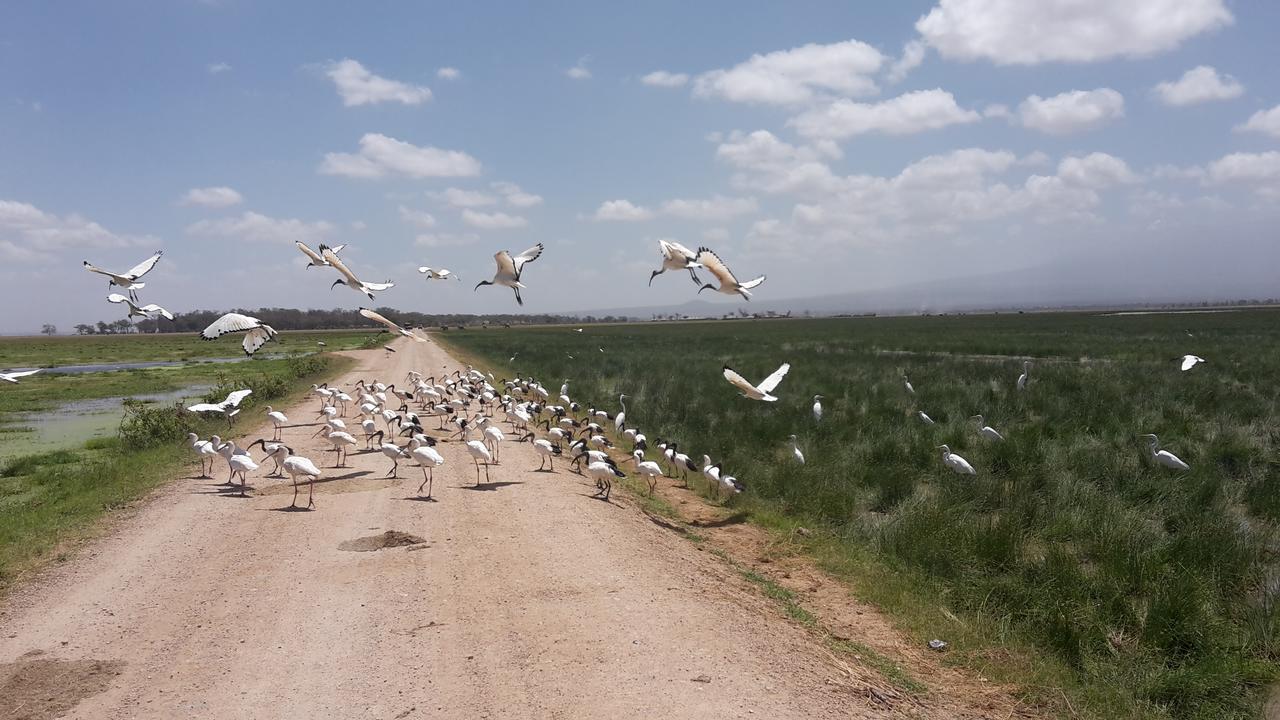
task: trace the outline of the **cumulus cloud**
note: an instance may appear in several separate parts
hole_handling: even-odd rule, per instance
[[[328,64],[326,74],[332,79],[345,106],[349,107],[387,102],[399,102],[406,105],[418,105],[432,99],[432,91],[424,86],[412,85],[379,76],[368,70],[358,61],[349,58]]]
[[[424,229],[436,226],[436,218],[427,212],[406,207],[402,205],[398,209],[400,217],[405,223],[415,227]]]
[[[462,221],[472,227],[488,230],[501,229],[511,229],[524,227],[528,224],[526,218],[506,214],[501,212],[485,213],[465,208],[462,212]]]
[[[581,80],[590,79],[592,74],[585,64],[590,60],[589,56],[582,56],[574,66],[566,70],[565,74],[570,78],[576,80]]]
[[[707,199],[674,199],[664,202],[661,206],[662,214],[682,219],[702,221],[721,222],[746,214],[755,212],[758,208],[755,198],[739,198],[716,195]]]
[[[479,236],[473,233],[460,234],[456,233],[426,233],[417,235],[415,239],[415,245],[422,247],[434,248],[454,246],[460,246],[472,244],[479,240]]]
[[[323,220],[310,222],[292,218],[277,219],[252,211],[245,211],[241,216],[201,220],[191,224],[185,230],[187,235],[223,239],[237,239],[280,244],[295,241],[316,242],[325,240],[337,230],[332,223]]]
[[[497,201],[495,197],[479,191],[464,190],[458,188],[450,187],[441,192],[430,192],[428,196],[457,208],[475,208],[495,204]]]
[[[873,78],[885,62],[885,57],[871,45],[855,40],[828,44],[809,44],[799,47],[755,56],[731,68],[714,70],[698,76],[694,82],[694,94],[699,97],[718,98],[735,102],[780,105],[804,104],[822,96],[856,97],[873,94],[879,90]]]
[[[689,79],[689,75],[682,73],[673,73],[659,70],[647,74],[641,77],[641,82],[646,85],[658,87],[681,87],[688,83]]]
[[[1018,106],[1018,119],[1023,126],[1053,135],[1063,135],[1095,129],[1124,116],[1124,99],[1120,93],[1110,88],[1101,88],[1087,91],[1075,90],[1047,98],[1032,94]]]
[[[1237,153],[1229,154],[1209,164],[1207,171],[1208,182],[1215,184],[1238,182],[1272,185],[1280,184],[1280,152],[1271,151],[1259,153]]]
[[[440,177],[461,177],[478,175],[481,170],[481,163],[465,152],[444,150],[428,146],[422,147],[377,133],[367,133],[359,140],[360,148],[358,153],[327,153],[319,168],[319,173],[359,178],[382,178],[393,174],[413,178]]]
[[[1178,80],[1162,82],[1156,85],[1153,92],[1165,105],[1180,106],[1237,98],[1244,93],[1244,86],[1229,75],[1220,75],[1212,66],[1202,65],[1187,71]]]
[[[1137,182],[1139,177],[1131,171],[1126,162],[1121,159],[1105,153],[1095,152],[1082,157],[1066,157],[1059,163],[1057,175],[1065,181],[1082,186],[1100,189],[1119,184],[1127,184]]]
[[[922,64],[926,54],[927,46],[918,40],[914,40],[905,44],[901,57],[891,65],[887,78],[890,83],[896,83],[902,81],[908,75],[910,71]]]
[[[977,112],[959,107],[951,93],[938,89],[908,92],[897,97],[877,103],[861,103],[850,100],[838,100],[825,106],[806,111],[788,122],[804,137],[838,140],[866,133],[909,134],[938,129],[951,125],[977,122],[981,117]]]
[[[128,247],[159,244],[159,240],[151,236],[132,236],[115,233],[95,222],[74,213],[62,216],[44,211],[28,203],[11,200],[0,200],[0,257],[17,262],[49,261],[62,251]]]
[[[521,208],[526,208],[539,205],[544,201],[541,196],[524,191],[520,186],[510,182],[501,181],[492,183],[491,187],[502,196],[509,205]]]
[[[436,75],[438,78],[448,80],[455,80],[461,77],[461,73],[457,68],[451,67],[442,67],[437,70]]]
[[[1048,62],[1094,62],[1119,57],[1144,57],[1171,50],[1191,37],[1230,25],[1235,20],[1222,0],[1041,0],[939,0],[938,4],[914,25],[925,43],[937,50],[943,58],[967,61],[985,59],[999,65],[1031,65]]]
[[[1270,109],[1256,112],[1244,123],[1236,127],[1236,131],[1260,132],[1280,139],[1280,104]]]
[[[616,221],[631,222],[649,219],[653,217],[653,212],[646,208],[632,204],[629,200],[622,199],[603,202],[594,213],[593,219],[597,221]]]
[[[183,206],[199,206],[211,208],[224,208],[239,204],[243,201],[243,196],[237,191],[227,186],[214,186],[216,187],[195,188],[188,190],[178,202]]]
[[[206,67],[208,74],[215,75],[232,70],[232,66],[225,62],[210,63]]]

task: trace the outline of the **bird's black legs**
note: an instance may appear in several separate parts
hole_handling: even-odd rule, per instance
[[[309,490],[308,509],[313,508],[315,505],[313,497],[314,495],[314,488],[315,476],[310,476],[309,485]]]
[[[296,503],[298,492],[298,485],[295,477],[293,480],[293,486],[294,492],[290,507],[296,507]]]
[[[393,461],[393,467],[384,477],[398,478],[398,462]]]

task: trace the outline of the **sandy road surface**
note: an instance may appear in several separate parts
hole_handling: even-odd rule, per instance
[[[14,594],[0,611],[0,704],[0,716],[99,718],[773,718],[880,717],[878,709],[841,686],[828,656],[805,631],[785,621],[770,603],[734,583],[722,562],[653,523],[616,495],[613,504],[592,499],[590,482],[557,466],[556,474],[530,471],[539,465],[530,445],[507,442],[489,483],[475,488],[472,463],[457,442],[438,445],[448,464],[435,472],[435,503],[413,499],[421,471],[402,463],[400,481],[382,480],[390,464],[380,453],[351,454],[349,468],[334,470],[310,424],[285,430],[289,445],[326,467],[314,512],[286,512],[291,490],[287,481],[251,477],[251,498],[230,497],[214,482],[184,477],[70,562]],[[358,367],[340,381],[346,388],[360,377],[402,382],[409,368],[430,374],[456,365],[437,345],[399,342],[399,352],[364,351]],[[427,544],[365,552],[340,551],[339,544],[389,530],[418,534]],[[317,402],[309,400],[287,410],[292,421],[313,424]]]

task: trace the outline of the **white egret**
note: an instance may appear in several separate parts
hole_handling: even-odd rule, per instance
[[[649,283],[650,287],[654,278],[668,270],[687,270],[695,284],[700,285],[703,283],[694,270],[703,266],[697,260],[697,254],[678,242],[659,239],[660,251],[663,258],[661,269],[651,272]]]
[[[934,425],[935,421],[927,414],[923,411],[918,411],[917,415],[925,424],[930,425]]]
[[[622,432],[625,428],[625,424],[626,408],[624,400],[626,396],[625,394],[619,394],[619,402],[622,409],[615,417],[615,430],[618,432]]]
[[[915,390],[906,373],[902,373],[902,377],[905,388],[909,394],[913,395],[915,394]]]
[[[789,371],[790,367],[789,363],[784,363],[768,377],[757,385],[753,385],[726,364],[723,368],[723,374],[726,379],[739,390],[742,395],[750,399],[771,402],[775,402],[778,398],[770,394],[778,385]]]
[[[216,320],[201,332],[201,338],[207,341],[212,341],[225,334],[236,332],[246,332],[242,342],[242,347],[246,354],[251,356],[266,343],[276,336],[277,332],[270,326],[253,317],[237,313],[227,313]]]
[[[83,265],[87,271],[103,275],[109,278],[109,288],[113,285],[125,288],[132,299],[137,300],[136,291],[145,287],[145,283],[135,282],[152,270],[162,255],[164,251],[157,251],[153,255],[124,273],[118,273],[97,267],[87,261],[83,261]]]
[[[813,399],[812,413],[816,422],[821,422],[823,415],[823,407],[821,401],[825,397],[821,395],[815,395]]]
[[[960,474],[976,475],[976,471],[972,465],[962,457],[956,454],[951,452],[949,446],[945,444],[937,447],[942,451],[942,459],[945,465],[955,473]]]
[[[801,465],[805,464],[805,457],[801,450],[799,449],[796,435],[792,434],[790,438],[793,448],[793,456]]]
[[[1025,390],[1029,382],[1030,371],[1032,364],[1030,361],[1024,361],[1022,374],[1017,378],[1016,387],[1019,391]]]
[[[719,282],[719,287],[709,283],[702,285],[698,292],[708,289],[712,289],[724,294],[733,295],[737,294],[749,301],[752,295],[749,291],[757,287],[765,281],[767,276],[763,275],[742,284],[720,258],[710,249],[703,247],[698,250],[696,258],[697,262],[707,269]]]
[[[1190,471],[1189,465],[1173,454],[1165,450],[1159,449],[1159,441],[1156,435],[1152,434],[1147,434],[1140,436],[1148,440],[1151,459],[1158,464],[1168,468],[1180,471]]]
[[[1187,354],[1181,358],[1180,370],[1185,372],[1196,366],[1197,364],[1207,362],[1199,356]]]
[[[374,293],[384,291],[395,286],[390,280],[384,283],[370,283],[359,280],[354,274],[338,257],[332,248],[325,245],[320,245],[320,253],[323,259],[335,270],[344,277],[337,280],[331,285],[331,289],[340,284],[366,296],[371,300],[375,299]]]
[[[982,414],[971,416],[971,419],[976,421],[979,428],[979,435],[985,439],[996,441],[1004,441],[1003,436],[993,428],[985,424],[985,420]]]
[[[0,373],[0,380],[15,384],[18,384],[18,378],[27,377],[36,374],[42,370],[38,368],[36,369],[4,373]]]
[[[252,389],[244,389],[231,392],[224,401],[217,403],[201,403],[187,407],[188,411],[200,413],[209,412],[218,412],[223,414],[226,418],[230,427],[233,417],[240,412],[239,406],[243,399],[252,393]]]
[[[524,265],[539,258],[545,248],[541,242],[514,257],[506,249],[493,255],[498,267],[492,281],[480,281],[475,287],[473,291],[484,285],[499,285],[513,289],[518,305],[524,305],[519,290],[526,287],[520,280]]]

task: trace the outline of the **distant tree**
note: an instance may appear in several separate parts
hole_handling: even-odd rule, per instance
[[[81,323],[74,326],[77,335],[88,335],[95,334],[96,331],[93,325]]]
[[[41,334],[52,336],[59,334],[56,326],[52,324],[47,323],[42,326]]]

